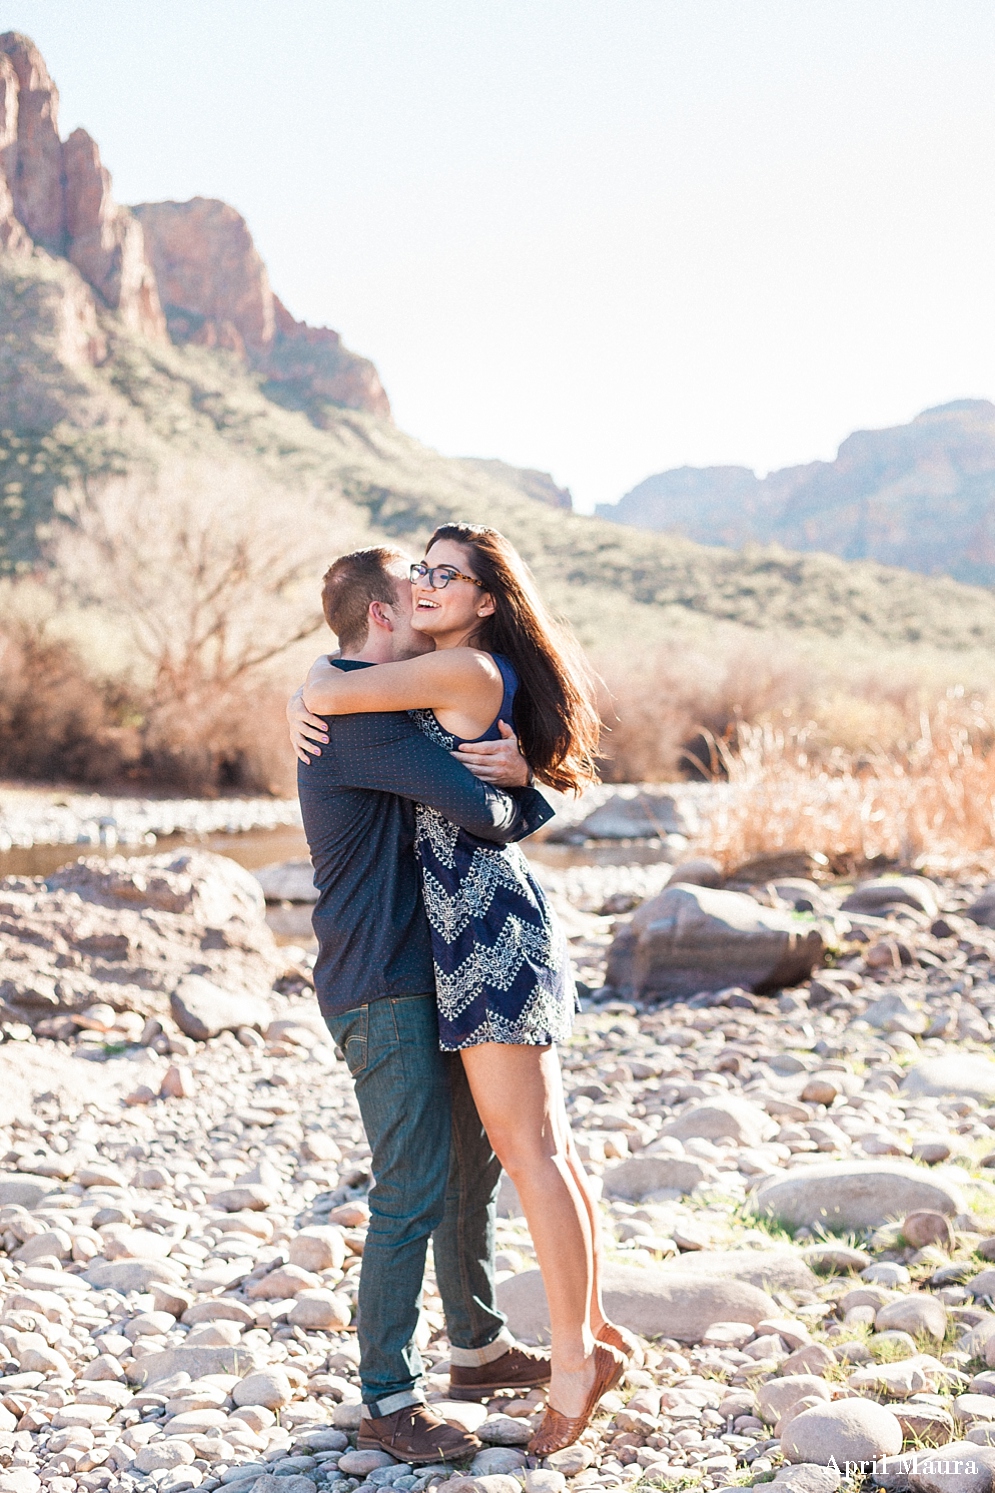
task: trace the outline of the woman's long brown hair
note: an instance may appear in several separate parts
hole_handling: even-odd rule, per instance
[[[598,778],[595,763],[600,733],[593,680],[580,647],[567,626],[554,619],[542,601],[530,571],[511,543],[496,528],[449,522],[436,528],[426,550],[441,539],[453,541],[467,549],[474,574],[494,600],[495,613],[485,619],[471,641],[486,651],[504,655],[515,669],[519,684],[514,707],[514,724],[523,752],[536,778],[556,790],[577,791]]]

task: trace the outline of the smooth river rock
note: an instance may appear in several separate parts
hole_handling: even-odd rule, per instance
[[[900,1424],[892,1411],[867,1399],[855,1398],[841,1400],[804,1411],[790,1422],[781,1438],[781,1450],[789,1462],[812,1462],[825,1466],[833,1457],[842,1469],[844,1462],[869,1462],[895,1455],[901,1450],[903,1438]]]
[[[779,1316],[779,1308],[769,1295],[747,1282],[671,1270],[656,1266],[642,1267],[609,1263],[605,1269],[604,1286],[606,1308],[611,1319],[647,1337],[665,1335],[686,1343],[697,1343],[714,1322],[735,1321],[755,1325],[766,1318]],[[527,1342],[549,1341],[549,1315],[540,1271],[531,1269],[500,1282],[497,1292],[499,1307],[508,1314],[510,1331]]]
[[[797,1226],[862,1229],[875,1228],[892,1219],[900,1219],[911,1211],[927,1209],[951,1216],[965,1211],[965,1202],[958,1186],[909,1162],[881,1160],[842,1161],[811,1165],[773,1175],[762,1182],[754,1196],[753,1205],[757,1212]]]
[[[638,909],[631,922],[620,929],[610,954],[606,981],[616,989],[633,991],[637,996],[654,995],[676,998],[737,986],[763,990],[801,983],[822,960],[823,938],[817,928],[802,924],[788,912],[763,907],[746,894],[673,883]]]
[[[922,1059],[909,1069],[902,1083],[902,1093],[916,1097],[934,1097],[955,1096],[987,1100],[995,1099],[995,1062],[979,1054],[959,1052],[953,1054]]]

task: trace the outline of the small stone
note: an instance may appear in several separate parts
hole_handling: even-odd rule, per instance
[[[563,1474],[566,1478],[572,1477],[592,1464],[595,1457],[595,1449],[581,1441],[551,1454],[545,1460],[546,1467]]]
[[[197,1302],[188,1306],[182,1313],[182,1320],[184,1324],[193,1326],[207,1322],[230,1321],[249,1327],[255,1323],[255,1313],[244,1303],[234,1298],[221,1297]]]
[[[99,1187],[122,1187],[126,1185],[124,1177],[116,1167],[105,1163],[94,1162],[80,1167],[76,1170],[75,1177],[76,1182],[84,1188]]]
[[[525,1445],[531,1439],[532,1429],[530,1425],[521,1419],[501,1414],[490,1414],[479,1426],[476,1431],[480,1440],[490,1445],[505,1446],[514,1446]]]
[[[995,1463],[995,1448],[983,1447],[969,1441],[948,1443],[932,1454],[916,1458],[914,1468],[908,1473],[908,1481],[913,1493],[991,1493]]]
[[[252,1373],[235,1385],[232,1392],[232,1397],[236,1405],[261,1405],[269,1409],[275,1410],[290,1403],[292,1396],[292,1388],[285,1372],[276,1366],[265,1371]]]
[[[194,1452],[188,1443],[178,1439],[166,1439],[151,1444],[138,1450],[133,1466],[140,1472],[149,1473],[159,1468],[171,1468],[192,1463],[194,1459]]]
[[[73,1377],[67,1361],[63,1355],[56,1350],[44,1347],[30,1347],[21,1353],[19,1360],[21,1371],[28,1373],[40,1373],[46,1376],[68,1379]]]
[[[170,1011],[181,1031],[197,1041],[206,1041],[226,1030],[233,1030],[245,1026],[264,1030],[269,1025],[271,1014],[266,1002],[245,992],[233,996],[199,975],[187,975],[170,997]]]
[[[893,1412],[868,1400],[858,1398],[841,1400],[807,1410],[792,1420],[781,1438],[781,1450],[791,1463],[810,1462],[825,1466],[833,1457],[840,1466],[846,1462],[876,1461],[882,1457],[896,1455],[902,1448],[902,1429]]]
[[[244,1210],[262,1211],[274,1205],[277,1197],[272,1190],[263,1186],[250,1184],[222,1190],[213,1196],[211,1200],[214,1206],[221,1208],[230,1213],[240,1212]]]
[[[794,1466],[781,1467],[776,1473],[773,1486],[777,1493],[836,1493],[842,1480],[842,1473],[814,1463],[802,1463]]]
[[[339,1460],[339,1470],[347,1475],[363,1478],[377,1468],[395,1466],[395,1459],[385,1452],[375,1449],[366,1449],[345,1452]]]
[[[347,1436],[341,1431],[328,1428],[307,1431],[307,1444],[312,1451],[328,1450],[333,1451],[344,1451],[349,1445]]]
[[[812,1076],[806,1083],[800,1096],[803,1102],[830,1106],[842,1091],[842,1084],[830,1079],[826,1074],[818,1074]]]
[[[193,1300],[191,1293],[185,1291],[174,1285],[163,1282],[154,1282],[151,1289],[155,1311],[164,1311],[178,1320],[189,1309]]]
[[[904,1436],[926,1446],[941,1446],[951,1439],[954,1429],[953,1418],[948,1411],[940,1406],[921,1403],[910,1403],[893,1406],[894,1412],[902,1428]]]
[[[914,1336],[921,1332],[927,1333],[937,1341],[941,1343],[946,1333],[947,1317],[946,1309],[938,1299],[925,1293],[913,1293],[899,1298],[882,1307],[877,1313],[874,1320],[877,1331],[896,1329],[907,1332]]]
[[[239,1323],[224,1319],[203,1323],[193,1328],[185,1340],[187,1347],[234,1345],[240,1341],[241,1329]]]
[[[968,1422],[979,1419],[988,1420],[995,1420],[995,1397],[984,1394],[974,1394],[968,1393],[957,1396],[953,1402],[953,1411],[959,1421]]]
[[[130,1093],[126,1096],[124,1101],[127,1106],[131,1107],[144,1106],[152,1103],[157,1099],[158,1095],[155,1090],[144,1084],[140,1084]]]
[[[988,1269],[978,1273],[965,1282],[965,1287],[974,1298],[995,1297],[995,1269]]]
[[[348,1326],[352,1317],[351,1305],[346,1297],[326,1290],[317,1289],[300,1291],[288,1318],[290,1325],[309,1330],[340,1330]]]
[[[0,1473],[0,1493],[38,1493],[41,1486],[41,1479],[33,1472],[26,1468],[11,1468]]]
[[[902,1083],[902,1093],[915,1097],[942,1097],[947,1096],[968,1097],[990,1101],[995,1099],[995,1063],[983,1056],[966,1052],[923,1059],[909,1069]]]
[[[504,1474],[478,1475],[473,1481],[478,1493],[521,1493],[522,1484],[517,1478]]]
[[[708,1347],[739,1348],[756,1336],[756,1327],[752,1324],[737,1322],[716,1322],[711,1325],[701,1338],[702,1345]]]
[[[99,1355],[88,1363],[79,1377],[86,1382],[116,1381],[123,1380],[125,1376],[119,1360],[112,1355],[104,1353]]]
[[[937,1245],[949,1252],[954,1246],[955,1238],[950,1221],[944,1214],[928,1210],[920,1210],[907,1215],[903,1221],[901,1232],[907,1244],[913,1248],[920,1249],[930,1245]]]
[[[871,1263],[871,1256],[865,1251],[844,1245],[828,1244],[817,1244],[804,1247],[801,1251],[802,1257],[809,1266],[818,1273],[831,1273],[858,1272]]]
[[[860,1273],[862,1279],[873,1284],[879,1284],[888,1288],[892,1288],[908,1285],[911,1279],[909,1271],[903,1266],[891,1261],[874,1262]]]
[[[772,1380],[760,1386],[758,1393],[758,1405],[761,1417],[768,1425],[775,1425],[796,1402],[805,1397],[812,1396],[829,1401],[832,1397],[832,1389],[820,1378],[805,1373]]]
[[[681,1193],[688,1193],[715,1174],[708,1164],[691,1157],[637,1156],[606,1169],[603,1177],[607,1196],[637,1201],[654,1192],[673,1189]]]
[[[513,1447],[493,1446],[484,1448],[475,1454],[470,1469],[471,1476],[480,1477],[510,1473],[525,1465],[526,1457],[524,1453]]]
[[[188,1098],[192,1096],[196,1087],[191,1070],[185,1066],[174,1064],[167,1069],[160,1086],[160,1095],[164,1098]]]
[[[346,1254],[345,1238],[341,1229],[333,1225],[325,1226],[310,1226],[298,1232],[291,1241],[288,1252],[290,1263],[308,1271],[318,1273],[330,1269],[341,1270]]]
[[[820,1378],[836,1361],[835,1355],[822,1343],[809,1343],[793,1352],[781,1365],[781,1375],[809,1374]]]
[[[331,1417],[333,1427],[343,1431],[355,1431],[359,1429],[362,1417],[362,1405],[360,1400],[354,1401],[344,1401],[336,1405],[332,1411]]]
[[[525,1471],[525,1487],[526,1493],[564,1493],[566,1486],[566,1479],[563,1473],[550,1468],[536,1468]]]
[[[146,1292],[157,1283],[175,1285],[179,1275],[178,1267],[166,1259],[124,1259],[90,1267],[85,1276],[86,1281],[97,1290],[111,1289],[124,1294],[130,1291]]]
[[[295,1265],[279,1267],[251,1284],[245,1292],[249,1300],[284,1300],[297,1296],[304,1291],[312,1291],[322,1288],[322,1283],[320,1277]]]
[[[906,1399],[915,1394],[930,1391],[933,1386],[931,1376],[923,1365],[914,1357],[896,1362],[862,1366],[853,1371],[848,1378],[849,1388],[860,1394],[884,1396],[895,1399]]]

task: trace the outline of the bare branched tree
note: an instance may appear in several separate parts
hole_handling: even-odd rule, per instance
[[[76,606],[96,607],[125,628],[140,662],[147,692],[146,738],[175,750],[225,752],[230,734],[224,723],[234,707],[244,712],[252,697],[274,687],[274,664],[323,625],[319,602],[320,576],[332,556],[365,541],[354,513],[342,500],[317,492],[299,494],[264,482],[246,467],[203,464],[174,465],[156,481],[135,476],[81,484],[64,494],[49,550],[59,585]]]

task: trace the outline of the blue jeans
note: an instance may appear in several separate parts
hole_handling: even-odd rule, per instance
[[[358,1330],[363,1401],[372,1416],[386,1415],[418,1401],[422,1362],[414,1340],[429,1237],[433,1239],[436,1275],[455,1358],[465,1362],[487,1362],[506,1350],[505,1316],[496,1307],[493,1264],[496,1192],[501,1170],[479,1118],[459,1055],[439,1051],[435,993],[381,999],[326,1020],[350,1070],[371,1151],[374,1183],[369,1196],[371,1215],[362,1264],[358,1301]]]

